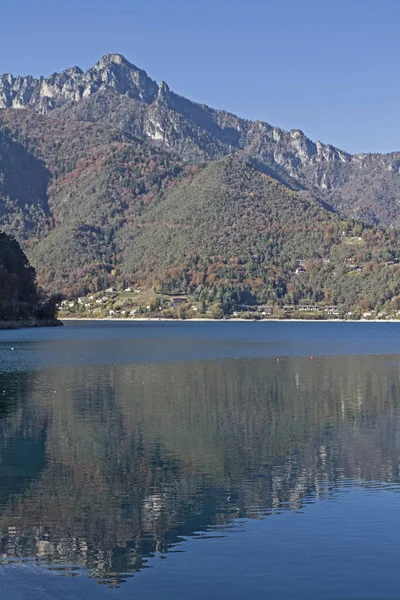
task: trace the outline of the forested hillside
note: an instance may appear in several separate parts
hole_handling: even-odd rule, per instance
[[[383,225],[400,225],[400,152],[383,155],[373,154],[352,155],[331,145],[312,141],[300,130],[286,131],[262,121],[251,121],[240,118],[223,110],[215,110],[182,97],[171,90],[165,82],[158,84],[143,71],[118,54],[108,54],[85,73],[77,67],[70,68],[61,73],[56,73],[47,78],[15,77],[9,74],[0,76],[0,110],[18,109],[45,115],[52,120],[61,116],[71,123],[75,121],[102,124],[104,130],[108,127],[169,151],[173,150],[181,159],[190,162],[214,160],[232,152],[243,151],[262,170],[267,171],[271,169],[292,186],[312,191],[336,208],[344,215]]]
[[[36,283],[35,270],[30,266],[28,261],[17,242],[4,234],[0,233],[0,321],[15,321],[27,319],[47,320],[55,318],[55,299],[48,298],[46,294],[37,287]]]
[[[400,294],[400,235],[398,231],[363,225],[355,221],[343,220],[306,197],[290,190],[270,177],[259,173],[247,162],[235,157],[228,157],[211,164],[169,191],[162,202],[152,207],[129,228],[120,230],[120,244],[125,247],[123,272],[135,274],[136,279],[150,280],[157,289],[175,293],[183,290],[208,303],[218,299],[225,312],[238,304],[323,302],[349,309],[364,302],[379,306]]]
[[[223,313],[230,313],[238,305],[313,304],[337,305],[342,309],[384,307],[389,303],[395,309],[400,308],[400,234],[396,231],[342,219],[304,195],[290,190],[269,176],[258,172],[243,158],[231,156],[209,164],[184,177],[155,198],[145,211],[120,226],[109,240],[99,241],[100,230],[62,225],[37,245],[33,252],[34,260],[48,276],[45,282],[48,288],[61,289],[71,285],[76,295],[96,292],[111,285],[123,290],[133,282],[164,294],[187,294],[206,306],[218,305]],[[96,262],[94,254],[113,250],[115,254],[106,262]],[[77,256],[88,265],[93,264],[92,274],[73,262]],[[59,265],[58,270],[52,270],[56,257]],[[62,268],[66,261],[70,266],[68,273]]]
[[[112,285],[120,289],[135,284],[167,294],[186,293],[206,306],[212,304],[229,313],[236,305],[320,303],[350,308],[397,306],[400,247],[396,226],[400,225],[400,154],[352,156],[333,147],[309,141],[301,131],[286,132],[265,123],[248,121],[192,102],[173,93],[165,83],[158,84],[119,55],[107,55],[85,74],[75,67],[46,80],[0,77],[0,165],[0,228],[18,239],[36,269],[39,283],[47,290],[70,297],[98,292]]]

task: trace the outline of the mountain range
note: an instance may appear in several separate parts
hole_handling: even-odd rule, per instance
[[[158,84],[119,54],[108,54],[85,73],[78,66],[46,78],[0,76],[0,228],[18,239],[37,270],[39,282],[48,290],[71,295],[96,291],[113,284],[124,285],[134,280],[171,292],[183,291],[197,294],[207,301],[226,296],[251,302],[326,301],[350,306],[364,301],[380,306],[397,298],[397,262],[400,257],[397,229],[400,225],[400,153],[352,155],[329,145],[311,141],[299,129],[288,132],[261,121],[249,121],[189,100],[173,92],[165,82]]]

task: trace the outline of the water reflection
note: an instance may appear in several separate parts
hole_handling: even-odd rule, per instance
[[[333,496],[342,484],[375,487],[380,481],[396,489],[399,478],[399,407],[400,389],[398,357],[367,357],[287,358],[278,363],[273,359],[233,359],[169,363],[70,367],[0,375],[0,554],[5,562],[29,558],[51,566],[64,575],[73,575],[83,567],[100,582],[115,586],[143,567],[153,554],[165,556],[183,537],[192,534],[220,535],[238,519],[263,517],[283,510],[300,510],[305,503]]]

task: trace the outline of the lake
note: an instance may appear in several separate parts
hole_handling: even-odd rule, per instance
[[[284,600],[399,598],[400,514],[400,323],[327,323],[70,322],[63,328],[0,331],[0,599],[133,599],[242,598]]]

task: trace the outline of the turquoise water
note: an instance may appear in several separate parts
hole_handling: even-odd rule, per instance
[[[400,541],[400,324],[378,323],[84,323],[59,328],[0,332],[0,595],[1,599],[94,598],[246,598],[313,599],[398,598]]]

